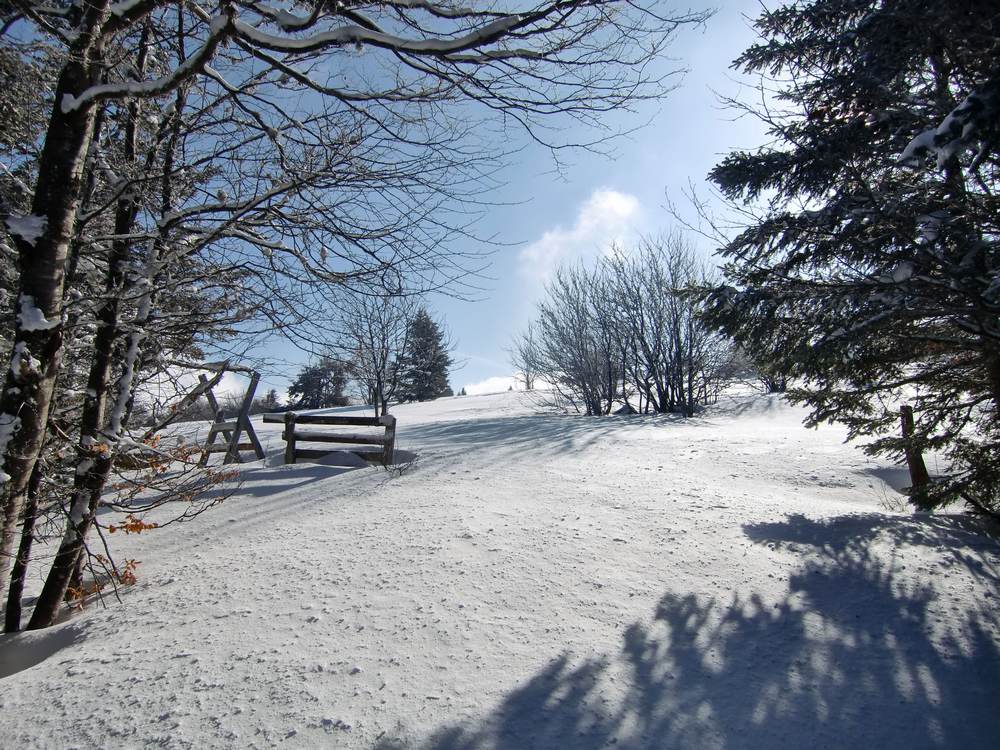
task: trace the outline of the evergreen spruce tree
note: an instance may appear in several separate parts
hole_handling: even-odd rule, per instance
[[[298,408],[311,409],[346,406],[349,402],[344,393],[347,382],[347,365],[339,360],[329,357],[322,357],[317,363],[306,366],[299,374],[289,389],[289,400]]]
[[[852,437],[867,437],[869,452],[900,457],[928,447],[945,453],[944,475],[910,493],[912,501],[927,508],[962,497],[981,510],[1000,509],[1000,139],[1000,5],[970,0],[815,0],[764,13],[755,24],[763,40],[745,51],[734,66],[766,77],[779,90],[777,105],[759,114],[769,124],[773,142],[755,151],[730,153],[710,175],[729,200],[767,205],[763,213],[723,248],[729,285],[708,293],[708,319],[735,337],[749,354],[794,379],[790,396],[811,406],[810,421],[845,422]],[[900,435],[900,409],[911,405],[916,418],[911,438]]]
[[[262,402],[262,407],[265,411],[272,412],[277,410],[281,407],[276,389],[273,388],[268,390]]]
[[[448,371],[453,362],[448,350],[448,344],[442,327],[433,318],[425,308],[421,308],[413,317],[407,339],[407,346],[402,359],[402,373],[399,394],[399,401],[422,401],[454,394],[448,383]]]

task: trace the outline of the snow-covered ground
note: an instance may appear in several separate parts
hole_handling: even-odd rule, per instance
[[[469,750],[540,748],[1000,748],[1000,544],[961,515],[920,516],[889,510],[906,475],[843,444],[841,430],[801,428],[802,412],[772,397],[736,397],[689,421],[666,417],[589,418],[538,413],[526,393],[445,399],[397,408],[400,447],[419,456],[401,475],[367,467],[350,471],[312,464],[246,466],[241,492],[191,523],[117,540],[119,556],[139,558],[139,582],[105,610],[95,603],[60,627],[0,638],[0,748],[262,747]],[[279,424],[258,428],[270,452],[281,449]]]

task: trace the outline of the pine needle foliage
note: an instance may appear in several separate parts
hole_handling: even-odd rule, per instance
[[[809,422],[836,421],[847,424],[852,438],[866,438],[869,452],[901,457],[907,448],[938,451],[943,458],[935,482],[910,496],[919,507],[932,508],[962,498],[984,511],[1000,509],[1000,225],[1000,128],[1000,6],[985,2],[912,0],[814,0],[764,12],[755,23],[762,39],[744,52],[733,66],[762,77],[762,89],[777,89],[768,106],[754,111],[768,123],[773,141],[758,150],[729,153],[711,172],[711,178],[729,200],[754,207],[751,220],[723,249],[727,285],[706,291],[709,321],[734,336],[746,350],[795,380],[789,396],[812,407]],[[909,440],[900,436],[899,407],[907,402],[915,410],[917,427]]]
[[[423,401],[454,394],[448,382],[448,373],[453,361],[449,353],[450,347],[446,333],[441,325],[434,319],[426,308],[420,308],[410,322],[406,348],[401,361],[402,367],[401,383],[399,387],[399,401]]]

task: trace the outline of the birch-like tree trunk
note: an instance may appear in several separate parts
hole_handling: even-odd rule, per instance
[[[152,243],[144,274],[132,287],[139,290],[138,310],[130,324],[124,363],[114,386],[110,413],[101,422],[101,428],[81,435],[81,459],[78,465],[67,525],[61,543],[27,627],[31,629],[43,628],[53,624],[85,545],[87,535],[94,521],[102,493],[113,466],[116,449],[125,425],[124,418],[133,396],[140,355],[140,348],[146,336],[155,296],[154,281],[160,269],[158,243]],[[96,362],[104,357],[97,356],[91,372],[93,378],[107,377],[110,373],[110,365],[105,369]],[[109,338],[108,355],[114,340]]]
[[[63,352],[63,296],[65,268],[81,190],[85,158],[94,126],[94,104],[87,104],[63,112],[62,102],[83,92],[96,81],[102,46],[96,31],[106,16],[109,0],[84,4],[84,20],[57,83],[55,101],[39,165],[31,216],[7,220],[18,252],[20,280],[11,359],[0,398],[0,501],[3,507],[3,526],[0,535],[0,596],[5,591],[19,519],[26,500],[30,479],[38,460]]]

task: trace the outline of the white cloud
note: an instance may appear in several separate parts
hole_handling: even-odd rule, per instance
[[[578,259],[592,257],[609,249],[611,245],[625,243],[635,233],[641,210],[639,201],[635,196],[609,189],[599,189],[594,191],[584,204],[580,207],[574,224],[568,228],[557,226],[547,231],[519,253],[520,273],[537,282],[545,282],[560,264]]]
[[[217,397],[222,395],[242,398],[245,394],[246,390],[249,385],[249,377],[245,375],[229,372],[225,372],[219,384],[215,387],[214,391]],[[263,397],[262,389],[259,385],[255,393],[255,397]]]

